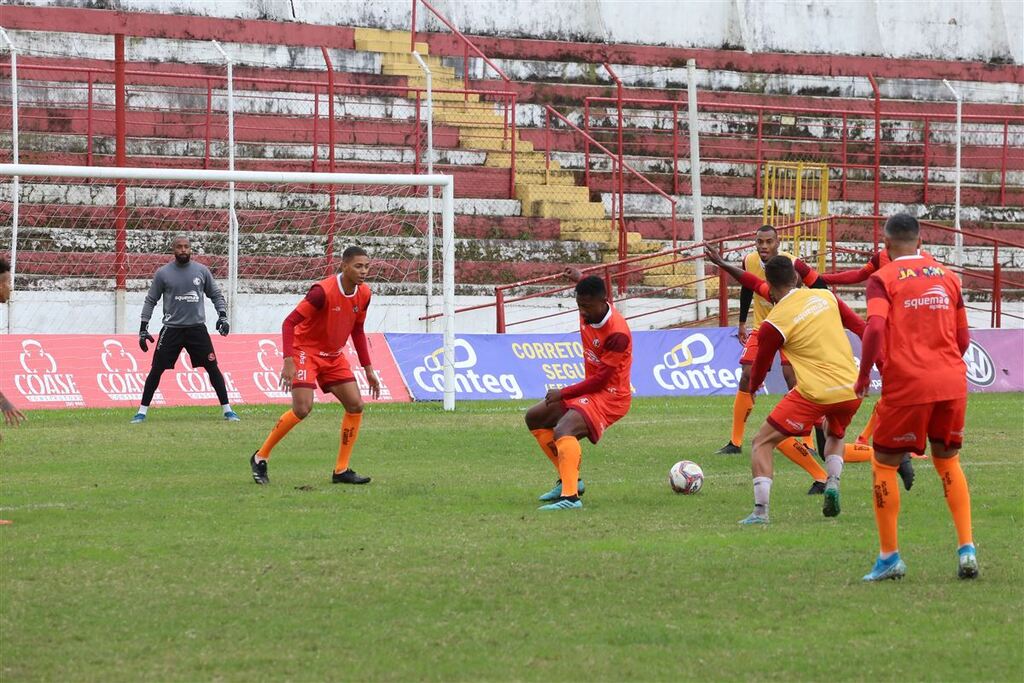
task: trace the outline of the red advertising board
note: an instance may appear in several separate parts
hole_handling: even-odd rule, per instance
[[[21,410],[76,407],[133,407],[138,405],[150,366],[155,345],[151,345],[149,353],[141,352],[135,335],[0,335],[0,390]],[[214,345],[232,404],[261,403],[289,403],[290,393],[279,390],[279,375],[282,364],[279,335],[238,334],[224,338],[214,336]],[[191,367],[187,354],[183,353],[175,367],[164,373],[152,405],[177,405],[216,404],[216,396],[204,369]],[[410,398],[383,334],[368,334],[368,340],[374,365],[381,381],[381,402],[407,402]],[[367,382],[350,343],[347,352],[364,399],[369,399]],[[317,390],[317,401],[323,398]]]

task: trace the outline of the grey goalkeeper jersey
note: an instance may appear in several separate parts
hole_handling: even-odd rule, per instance
[[[163,327],[186,327],[200,325],[205,325],[205,306],[203,294],[210,299],[219,313],[226,311],[226,302],[209,269],[204,265],[191,261],[184,266],[179,266],[175,260],[157,269],[150,288],[146,296],[141,318],[143,322],[149,322],[158,300],[163,299]]]

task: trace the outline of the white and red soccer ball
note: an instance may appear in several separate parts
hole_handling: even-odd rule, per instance
[[[674,492],[686,495],[695,494],[703,487],[704,475],[701,467],[694,462],[687,460],[678,461],[670,470],[669,475],[669,484]]]

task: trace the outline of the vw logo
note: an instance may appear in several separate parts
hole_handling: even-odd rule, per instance
[[[967,369],[967,379],[973,384],[983,387],[991,385],[995,379],[995,371],[993,362],[988,354],[981,345],[972,340],[963,356]]]

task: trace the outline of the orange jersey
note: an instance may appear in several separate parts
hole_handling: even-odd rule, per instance
[[[325,295],[324,306],[318,309],[306,300],[302,301],[296,309],[304,319],[295,326],[294,339],[294,347],[322,356],[338,356],[342,353],[354,328],[358,324],[365,321],[372,293],[368,285],[361,283],[351,295],[344,293],[341,283],[341,273],[324,279],[314,285],[322,288]]]
[[[965,396],[967,391],[966,368],[957,343],[958,329],[968,327],[960,282],[956,274],[926,255],[919,254],[896,258],[870,277],[867,284],[868,318],[879,316],[886,320],[882,396],[888,405],[911,405],[956,399]]]
[[[623,401],[628,404],[631,400],[631,382],[630,377],[632,357],[632,343],[631,332],[625,320],[619,312],[609,305],[609,312],[603,321],[596,325],[588,324],[581,319],[580,328],[586,380],[578,386],[585,385],[589,379],[611,372],[603,387],[596,392],[613,399]],[[574,393],[571,387],[563,391],[563,396],[568,392],[571,397]]]

